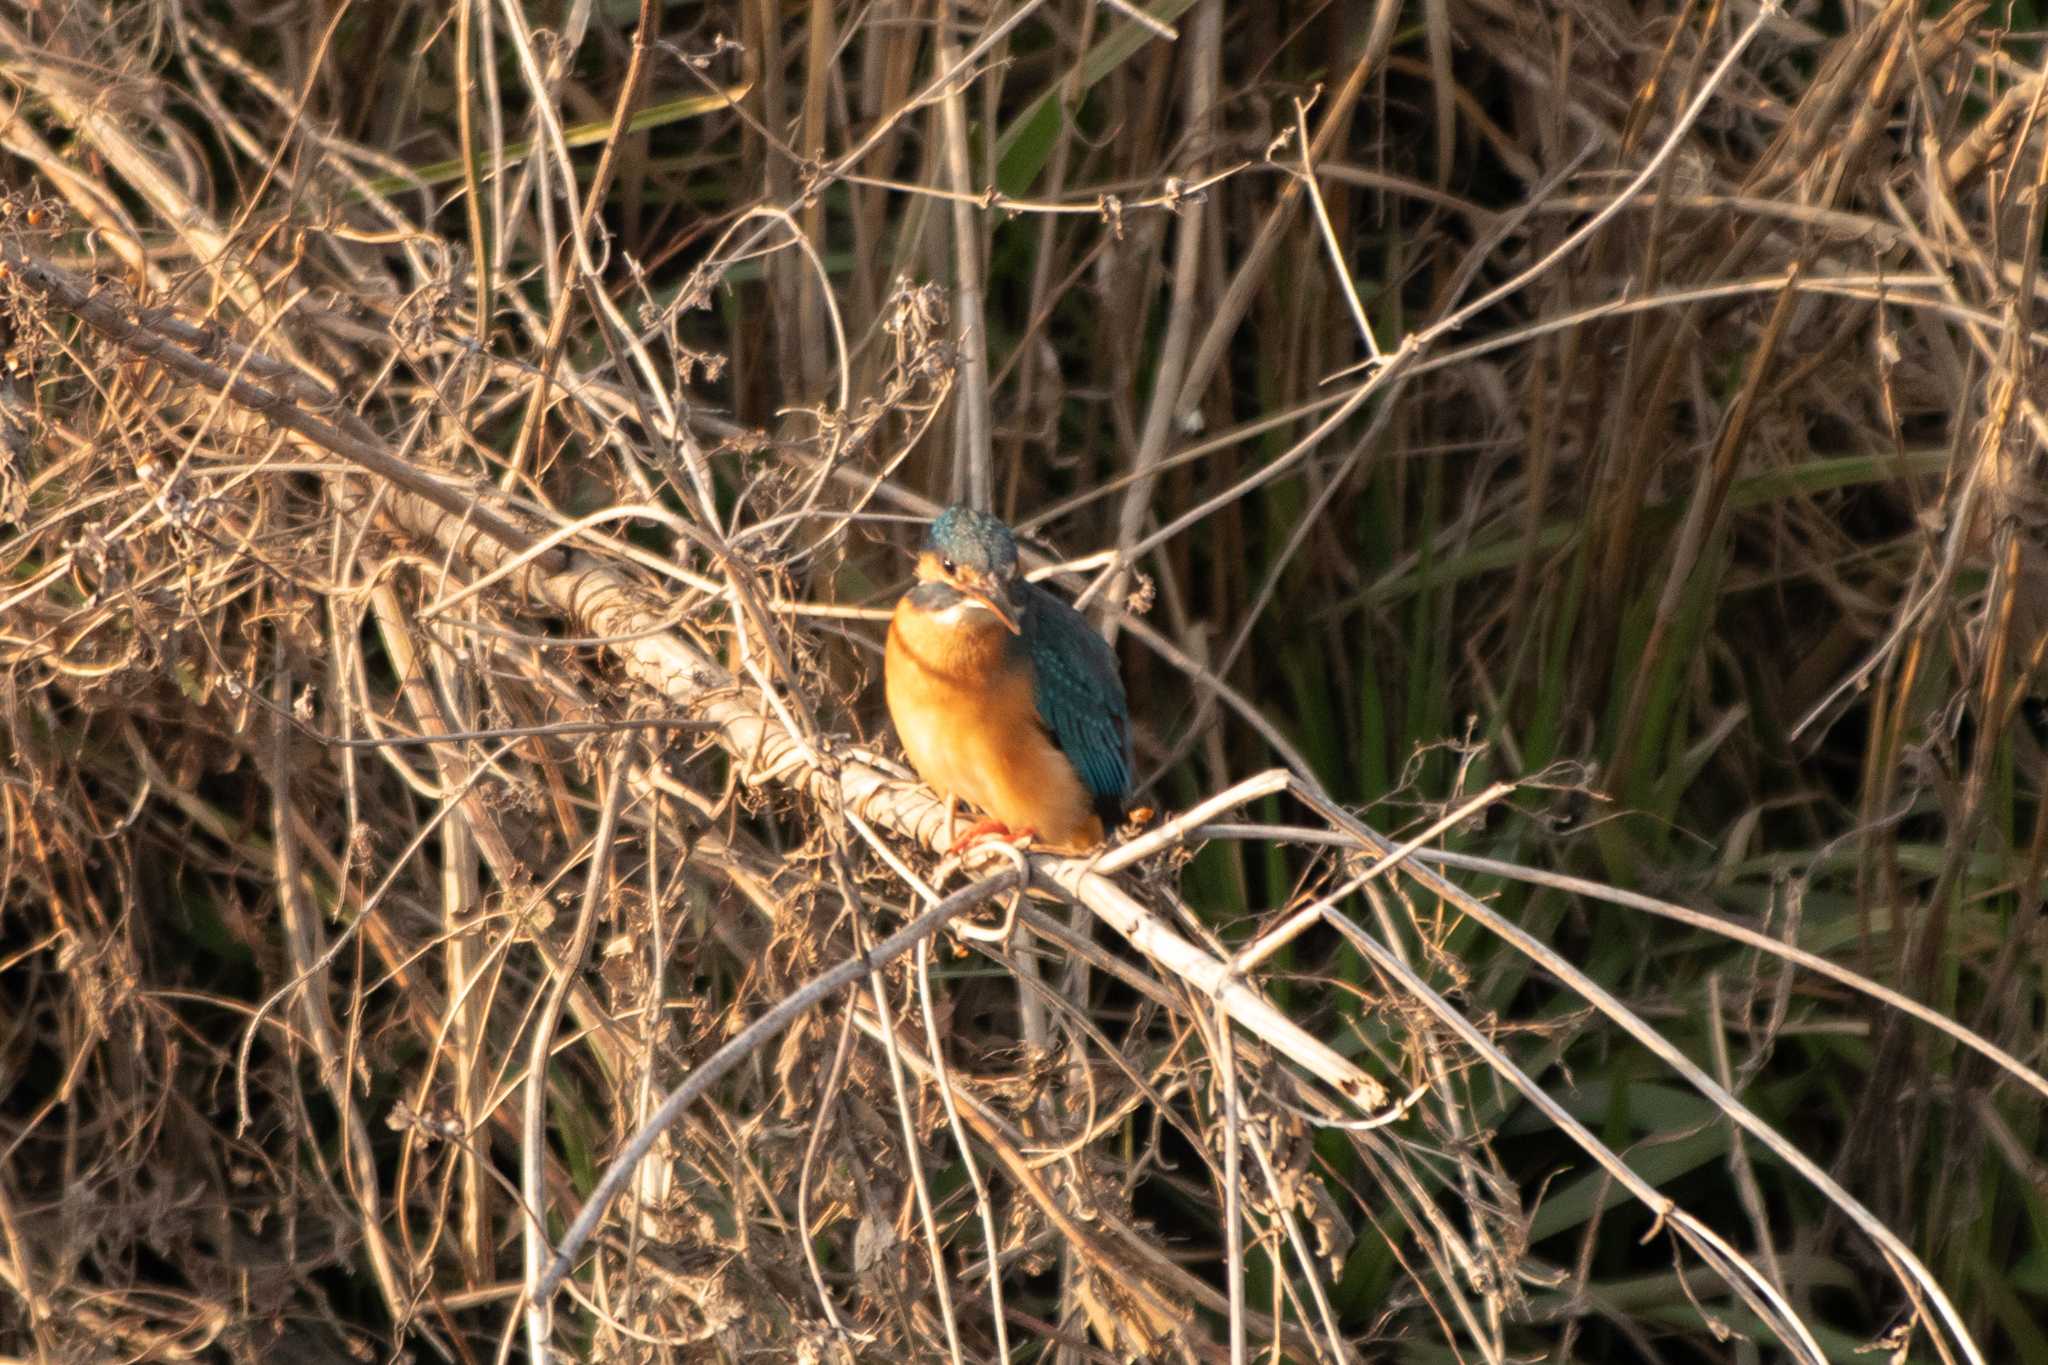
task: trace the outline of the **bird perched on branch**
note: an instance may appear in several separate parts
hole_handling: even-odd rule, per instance
[[[952,843],[953,852],[990,835],[1034,842],[1060,852],[1080,852],[1099,844],[1121,821],[1131,786],[1133,760],[1126,699],[1114,653],[1079,612],[1019,575],[1017,545],[1010,529],[992,515],[956,504],[933,521],[916,564],[916,584],[898,601],[888,634],[884,687],[891,716],[913,767],[943,798],[965,800],[989,816]]]

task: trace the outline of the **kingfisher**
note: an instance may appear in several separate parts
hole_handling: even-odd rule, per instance
[[[1077,610],[1019,575],[1017,545],[1011,530],[994,515],[956,504],[934,519],[916,562],[916,582],[896,605],[886,642],[885,689],[889,711],[914,770],[949,803],[963,799],[987,816],[952,843],[952,852],[991,835],[1075,854],[1094,847],[1119,825],[1131,791],[1133,756],[1126,697],[1114,652]]]

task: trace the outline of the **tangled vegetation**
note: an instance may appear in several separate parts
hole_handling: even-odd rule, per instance
[[[0,38],[0,1352],[24,1359],[1188,1360],[2048,1362],[2043,653],[2048,651],[2041,312],[2048,61],[2025,5],[1597,0],[663,4],[8,0]],[[1018,525],[1029,564],[1115,639],[1133,702],[1143,799],[1161,814],[1096,857],[942,857],[944,811],[903,769],[879,701],[881,635],[923,517],[961,499]]]

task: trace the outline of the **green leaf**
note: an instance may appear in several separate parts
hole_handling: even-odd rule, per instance
[[[1060,100],[1067,86],[1063,79],[1053,82],[1000,136],[997,143],[998,183],[1006,194],[1022,195],[1032,187],[1049,157],[1061,124]],[[1081,59],[1079,87],[1073,92],[1077,99],[1157,36],[1135,23],[1125,23],[1092,47]],[[1161,0],[1143,11],[1150,17],[1169,24],[1191,8],[1194,0]]]
[[[630,119],[626,131],[635,133],[729,108],[752,90],[750,81],[718,92],[672,100],[644,109]],[[459,157],[422,166],[412,173],[388,175],[369,181],[369,190],[386,195],[457,180],[464,172],[464,160]],[[576,124],[565,129],[565,140],[571,150],[604,143],[610,131],[610,118]],[[507,145],[502,163],[487,173],[494,173],[529,156],[535,144],[530,140]]]

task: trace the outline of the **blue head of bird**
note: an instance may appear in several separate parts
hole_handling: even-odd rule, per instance
[[[965,626],[974,614],[987,613],[1013,634],[1021,634],[1017,546],[1011,530],[995,516],[959,504],[946,508],[932,523],[916,563],[917,587],[912,590],[912,605]]]

